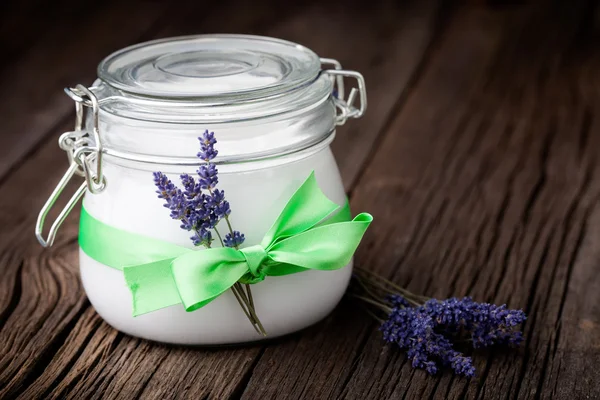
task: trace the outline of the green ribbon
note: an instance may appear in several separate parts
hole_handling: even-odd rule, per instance
[[[83,208],[80,223],[79,243],[83,251],[91,258],[103,264],[123,271],[127,284],[133,294],[133,312],[135,316],[177,304],[182,304],[188,312],[202,307],[233,286],[236,282],[255,283],[262,281],[267,276],[281,276],[309,270],[333,270],[342,268],[349,263],[364,233],[372,221],[372,215],[363,212],[350,221],[349,206],[340,207],[331,201],[319,190],[313,172],[290,199],[276,221],[259,244],[240,249],[223,247],[199,250],[182,247],[160,240],[129,232],[107,225],[94,218]]]

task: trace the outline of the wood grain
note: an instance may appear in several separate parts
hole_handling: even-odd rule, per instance
[[[373,163],[367,168],[352,202],[376,210],[377,230],[370,232],[381,242],[381,249],[395,247],[396,255],[380,270],[412,290],[439,297],[471,295],[478,299],[522,307],[531,316],[524,329],[527,339],[524,348],[516,351],[494,350],[474,355],[479,376],[469,381],[443,373],[436,379],[427,378],[423,371],[413,371],[402,356],[388,348],[380,351],[375,332],[358,361],[358,367],[345,394],[350,398],[400,398],[595,398],[600,396],[598,381],[586,371],[597,358],[597,350],[590,346],[586,355],[563,334],[565,327],[592,343],[598,314],[592,317],[595,307],[577,309],[571,305],[569,318],[564,311],[566,296],[595,305],[596,293],[587,289],[597,286],[590,260],[597,260],[597,248],[591,226],[598,197],[596,152],[599,131],[594,113],[599,99],[574,86],[583,71],[598,61],[578,46],[589,8],[572,6],[559,9],[532,8],[517,17],[510,11],[496,22],[497,13],[460,14],[460,25],[467,35],[455,43],[451,30],[383,142]],[[577,288],[573,271],[577,271],[589,280]],[[557,377],[557,368],[563,373],[564,382]],[[480,44],[469,49],[468,43]],[[561,365],[568,357],[569,366]],[[588,260],[584,267],[578,260]]]
[[[132,398],[357,399],[600,398],[600,385],[595,369],[600,361],[599,277],[600,238],[595,229],[600,222],[597,151],[600,147],[600,53],[597,8],[592,2],[536,3],[496,7],[435,2],[294,2],[293,7],[274,1],[251,4],[234,0],[206,5],[194,1],[169,5],[159,2],[101,3],[92,10],[76,7],[62,20],[87,15],[85,32],[68,25],[43,23],[7,47],[15,57],[0,68],[0,115],[6,123],[0,128],[0,282],[0,398]],[[94,80],[96,61],[112,50],[141,39],[213,31],[264,34],[295,40],[366,75],[370,107],[366,117],[339,130],[334,149],[354,210],[370,210],[376,219],[357,254],[357,262],[419,292],[438,297],[470,295],[478,300],[497,302],[524,308],[530,317],[525,326],[526,344],[519,350],[493,349],[473,354],[479,375],[468,381],[445,372],[433,377],[412,369],[402,352],[382,344],[376,324],[351,301],[345,300],[325,321],[299,333],[263,345],[222,349],[200,349],[161,345],[122,335],[104,323],[86,301],[77,272],[77,217],[69,216],[52,251],[41,251],[32,235],[35,214],[67,165],[55,142],[58,135],[71,127],[72,105],[60,92],[61,86]],[[39,1],[19,6],[14,21],[26,21]],[[2,32],[19,33],[19,23],[3,24]]]

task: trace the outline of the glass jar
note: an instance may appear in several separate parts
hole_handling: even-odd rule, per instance
[[[258,244],[293,193],[313,170],[320,189],[339,206],[347,201],[337,166],[329,146],[335,135],[335,127],[348,119],[361,117],[366,107],[365,84],[360,73],[343,70],[337,61],[319,58],[313,51],[294,43],[265,37],[238,35],[203,35],[153,41],[126,48],[107,57],[98,66],[98,78],[90,89],[80,86],[66,90],[76,103],[77,117],[75,131],[61,135],[60,146],[67,151],[71,166],[40,214],[35,234],[44,246],[51,245],[59,225],[81,196],[85,193],[83,204],[88,213],[100,221],[117,228],[192,248],[189,232],[182,230],[156,196],[152,171],[162,171],[175,180],[182,173],[194,174],[198,167],[198,137],[207,129],[216,133],[218,153],[219,188],[223,189],[230,204],[232,225],[246,236],[245,245]],[[193,312],[186,312],[180,304],[135,317],[132,316],[132,296],[120,271],[102,264],[80,251],[81,278],[88,298],[95,309],[113,327],[131,335],[167,343],[207,345],[247,342],[260,339],[229,290],[208,305]],[[352,272],[350,266],[334,271],[310,271],[279,277],[270,277],[252,287],[256,310],[270,338],[294,332],[315,323],[332,311],[346,290]],[[86,179],[54,223],[46,240],[42,234],[42,226],[47,213],[68,181],[77,173]],[[354,79],[356,86],[345,99],[344,77]],[[361,105],[353,105],[358,96]]]

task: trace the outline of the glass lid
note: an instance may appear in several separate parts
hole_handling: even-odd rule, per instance
[[[98,77],[112,87],[131,95],[158,98],[214,102],[219,99],[235,98],[239,101],[250,100],[284,93],[314,81],[319,76],[321,64],[318,56],[308,48],[288,41],[258,36],[220,34],[182,37],[152,41],[129,47],[112,54],[102,61],[98,67]]]
[[[74,101],[94,108],[93,117],[86,113],[86,127],[101,132],[102,152],[112,157],[139,162],[175,165],[196,165],[198,160],[189,149],[197,147],[197,138],[205,129],[218,132],[220,144],[218,163],[237,163],[291,154],[319,145],[324,145],[334,138],[335,126],[344,124],[348,118],[361,118],[366,108],[366,92],[364,80],[360,73],[343,69],[338,61],[319,57],[311,50],[301,45],[283,40],[258,36],[220,34],[178,37],[146,42],[117,51],[103,60],[98,67],[98,78],[91,87],[64,89]],[[345,98],[344,78],[354,79],[356,84]],[[353,103],[358,99],[361,107]]]

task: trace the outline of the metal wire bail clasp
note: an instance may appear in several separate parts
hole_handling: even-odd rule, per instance
[[[68,88],[64,91],[75,101],[76,115],[75,130],[61,135],[59,139],[59,147],[67,152],[69,167],[40,211],[36,224],[35,233],[38,240],[42,246],[49,247],[53,244],[57,231],[77,202],[82,196],[87,188],[90,193],[97,194],[104,190],[106,183],[102,170],[102,145],[99,133],[99,105],[96,96],[87,88],[82,85],[78,85],[74,88]],[[49,230],[47,239],[43,235],[43,226],[48,213],[60,195],[75,174],[84,177],[85,179],[61,211]],[[90,133],[85,127],[85,113],[86,109],[91,112],[92,128]]]
[[[335,68],[321,71],[331,76],[334,81],[334,103],[338,111],[336,118],[336,125],[342,125],[346,122],[348,118],[361,118],[366,111],[367,105],[366,87],[363,75],[355,71],[343,70],[340,63],[336,60],[332,59],[321,58],[321,65],[331,65]],[[345,99],[345,95],[344,78],[354,78],[358,86],[352,88],[347,99]],[[360,99],[360,104],[357,108],[354,104],[357,94]]]

